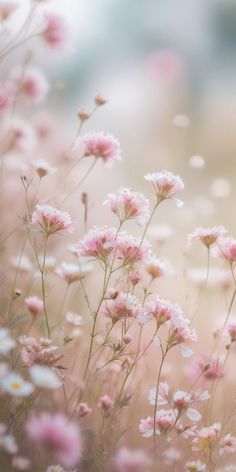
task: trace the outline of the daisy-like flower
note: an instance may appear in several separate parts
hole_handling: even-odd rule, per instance
[[[28,367],[32,367],[35,363],[45,365],[52,365],[57,359],[54,353],[58,350],[57,346],[53,346],[51,340],[46,338],[41,337],[38,343],[34,337],[21,336],[18,340],[23,347],[21,353],[21,358],[24,364]]]
[[[167,433],[170,428],[175,424],[177,418],[177,414],[176,413],[173,409],[167,410],[162,409],[158,411],[157,412],[155,420],[155,434]],[[153,436],[154,432],[154,418],[149,416],[145,419],[142,419],[139,426],[139,429],[142,435],[142,436],[147,438]]]
[[[16,454],[18,450],[18,445],[17,447],[16,441],[13,435],[9,434],[7,431],[7,427],[4,423],[0,423],[0,447],[2,447],[7,453],[12,454]]]
[[[120,319],[125,318],[137,318],[141,313],[141,307],[137,298],[133,295],[131,293],[119,292],[117,295],[103,301],[101,306],[100,313],[101,314],[111,319],[113,323],[114,323]]]
[[[42,36],[48,45],[54,48],[60,48],[64,43],[67,36],[67,29],[65,21],[63,17],[59,15],[52,12],[47,12],[45,15],[45,27]]]
[[[25,381],[22,376],[16,373],[12,372],[3,377],[4,378],[0,380],[0,386],[3,391],[8,393],[13,396],[19,397],[23,397],[28,396],[33,392],[34,388],[32,384],[28,382]]]
[[[205,228],[199,227],[194,230],[194,232],[188,235],[188,246],[189,246],[195,241],[200,241],[208,248],[218,241],[219,238],[223,236],[226,232],[226,229],[222,226],[215,226],[211,228]]]
[[[75,142],[73,150],[74,152],[78,152],[78,154],[85,157],[90,156],[101,159],[107,167],[111,166],[115,160],[121,160],[120,142],[111,135],[107,133],[101,132],[91,132],[87,134],[78,138]]]
[[[223,237],[218,240],[218,242],[217,247],[214,247],[213,254],[213,256],[225,259],[226,260],[232,262],[236,261],[236,239],[234,239],[230,237]]]
[[[60,267],[56,270],[56,273],[69,284],[80,280],[84,278],[92,269],[91,265],[87,264],[75,264],[67,263],[63,262]]]
[[[36,296],[31,296],[26,298],[25,298],[24,302],[31,314],[35,316],[43,311],[43,306],[44,308],[43,301]]]
[[[82,442],[80,430],[78,424],[72,421],[61,413],[53,414],[47,412],[43,412],[35,416],[31,416],[26,423],[26,431],[29,438],[33,442],[37,444],[37,447],[50,447],[50,454],[54,456],[64,467],[75,467],[80,461],[82,453]]]
[[[188,472],[202,472],[207,470],[207,468],[205,464],[204,464],[199,460],[195,461],[188,461],[185,466],[185,470]]]
[[[192,450],[195,452],[199,452],[207,454],[211,451],[214,446],[219,442],[220,438],[221,428],[221,424],[219,423],[215,423],[211,425],[206,427],[203,427],[195,432],[195,436],[192,441],[193,447],[192,445]]]
[[[95,227],[90,230],[83,238],[79,240],[77,248],[77,255],[80,257],[90,257],[95,259],[99,259],[104,261],[113,251],[116,245],[117,232],[115,228],[111,228],[104,226],[106,227]]]
[[[183,201],[173,198],[176,193],[184,189],[184,184],[181,178],[177,175],[175,175],[170,172],[164,170],[160,172],[154,173],[149,173],[144,176],[145,180],[149,181],[152,184],[158,201],[160,201],[168,199],[172,199],[176,202],[177,206],[183,206]]]
[[[34,211],[32,215],[32,224],[38,224],[44,233],[45,232],[48,236],[50,235],[63,230],[67,230],[69,232],[73,232],[73,227],[70,215],[67,213],[56,209],[48,205],[43,205],[37,204]]]
[[[219,454],[222,455],[225,453],[234,453],[236,450],[236,437],[228,433],[228,434],[225,435],[220,442]]]
[[[1,328],[0,331],[0,354],[7,354],[10,350],[14,348],[15,344],[15,341],[11,338],[9,330],[5,328]]]
[[[45,176],[54,174],[57,170],[55,167],[50,166],[50,164],[46,161],[42,159],[40,160],[34,161],[34,163],[33,164],[39,177],[42,178]]]
[[[52,390],[60,388],[62,385],[62,383],[56,374],[51,368],[45,366],[34,364],[29,370],[31,379],[34,384],[38,387],[47,389]]]
[[[118,195],[113,193],[109,193],[104,203],[110,210],[118,216],[120,222],[123,222],[129,219],[135,219],[138,225],[143,226],[146,222],[150,215],[149,210],[149,202],[142,193],[132,191],[128,188],[122,188],[118,191]]]
[[[151,465],[151,460],[143,450],[131,450],[127,448],[123,447],[118,450],[114,458],[114,463],[118,471],[119,472],[142,472],[147,469],[147,467]]]

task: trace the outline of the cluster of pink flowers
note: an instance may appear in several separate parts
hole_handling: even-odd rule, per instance
[[[128,188],[123,188],[119,190],[118,195],[112,193],[108,194],[107,199],[104,203],[110,210],[118,216],[120,222],[130,219],[135,219],[138,224],[142,226],[145,224],[149,217],[149,201],[145,198],[143,194],[136,192],[132,191]]]
[[[103,132],[91,132],[77,139],[74,145],[73,151],[81,156],[85,157],[90,156],[100,159],[109,167],[112,165],[115,160],[121,160],[120,142],[111,135]]]
[[[24,336],[20,336],[19,342],[22,347],[21,356],[23,362],[27,367],[31,367],[35,363],[39,364],[48,365],[55,363],[56,359],[55,354],[57,350],[57,346],[52,345],[52,340],[45,338],[40,338],[38,343],[35,338],[31,337]]]
[[[103,302],[101,306],[100,313],[105,316],[111,319],[113,323],[123,318],[138,318],[142,311],[138,300],[135,296],[130,293],[121,292],[117,292],[113,290],[108,293],[107,298]]]
[[[70,215],[67,213],[56,209],[48,205],[43,205],[37,204],[35,209],[32,215],[32,224],[36,224],[40,226],[41,230],[47,234],[48,236],[55,233],[59,231],[66,230],[70,232],[74,231]]]

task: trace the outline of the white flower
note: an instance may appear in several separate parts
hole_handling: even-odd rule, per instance
[[[45,366],[35,365],[29,369],[31,378],[33,383],[38,387],[40,387],[48,389],[56,389],[60,387],[61,387],[62,383],[54,371],[50,368]]]
[[[68,311],[66,315],[66,321],[71,324],[77,326],[81,326],[83,324],[83,320],[81,316],[76,313]]]
[[[15,342],[10,336],[9,330],[5,328],[1,328],[3,329],[0,329],[0,354],[6,354],[15,346]]]
[[[24,380],[21,375],[17,374],[18,373],[11,372],[3,378],[0,382],[0,383],[2,390],[14,396],[24,397],[29,395],[33,392],[34,388],[32,384]]]
[[[16,454],[17,450],[18,452],[18,447],[16,443],[15,438],[11,435],[7,433],[7,428],[5,424],[4,423],[0,423],[0,446],[4,448],[6,452],[7,452],[10,454]]]

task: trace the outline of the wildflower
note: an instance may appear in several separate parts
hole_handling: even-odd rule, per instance
[[[18,450],[18,445],[17,447],[16,441],[13,435],[9,434],[7,431],[7,427],[4,423],[0,423],[0,447],[2,447],[7,453],[12,454],[16,454]]]
[[[185,470],[189,472],[197,472],[206,471],[207,469],[206,465],[204,464],[199,460],[195,461],[191,461],[187,462],[185,466]]]
[[[108,99],[103,95],[99,93],[97,93],[94,98],[95,103],[97,106],[101,106],[105,105],[108,101]]]
[[[43,301],[36,296],[31,296],[26,298],[25,298],[24,302],[31,314],[35,316],[41,312],[43,311],[43,306],[44,308]]]
[[[120,319],[125,318],[136,318],[140,315],[141,311],[141,307],[137,298],[133,295],[131,293],[119,292],[115,298],[105,299],[102,303],[100,311],[101,314],[111,319],[113,323],[114,323]]]
[[[111,135],[107,133],[101,132],[91,132],[81,137],[77,138],[74,145],[73,151],[78,151],[80,155],[85,157],[90,156],[101,159],[107,167],[111,166],[115,160],[121,160],[120,142]]]
[[[16,2],[11,0],[2,0],[0,6],[0,19],[1,21],[5,21],[9,19],[10,17],[19,6],[20,5]]]
[[[74,282],[82,280],[92,269],[91,265],[87,264],[78,264],[80,265],[71,264],[63,262],[60,267],[56,270],[56,273],[69,284],[73,283]]]
[[[167,404],[170,401],[169,396],[169,387],[167,383],[165,382],[160,382],[158,391],[157,404],[159,406]],[[156,397],[156,388],[152,388],[154,389],[150,389],[149,394],[148,400],[150,405],[155,405]]]
[[[169,274],[171,273],[170,267],[168,265],[168,261],[154,257],[153,256],[146,262],[145,267],[145,269],[148,274],[152,277],[152,279],[158,278]]]
[[[167,433],[170,428],[175,424],[176,420],[176,413],[173,409],[167,410],[162,409],[158,411],[157,412],[155,420],[155,434]],[[141,420],[139,427],[141,433],[143,437],[149,437],[153,436],[154,432],[154,418],[152,417],[148,417],[145,419]]]
[[[224,375],[222,372],[222,367],[219,359],[218,358],[214,358],[209,360],[203,356],[195,360],[195,362],[193,366],[194,370],[196,370],[196,374],[198,375],[201,373],[206,380],[213,380],[219,378],[220,378]]]
[[[222,226],[215,226],[212,228],[205,228],[199,227],[195,229],[195,231],[188,236],[188,246],[189,246],[195,241],[200,241],[208,248],[218,241],[219,238],[223,236],[226,232],[225,228]]]
[[[105,394],[105,395],[101,397],[97,406],[97,407],[105,412],[106,412],[111,409],[112,405],[113,407],[113,402],[109,395]]]
[[[117,195],[113,193],[109,193],[104,203],[112,212],[116,214],[121,222],[123,222],[129,219],[135,219],[138,225],[143,226],[146,222],[150,215],[149,210],[149,202],[142,193],[132,191],[128,188],[121,188]]]
[[[90,117],[90,113],[87,109],[83,108],[80,108],[78,112],[78,116],[81,121],[83,122],[89,119]]]
[[[142,279],[142,275],[141,271],[137,270],[138,271],[133,271],[129,277],[129,280],[133,286],[137,285]]]
[[[0,382],[1,389],[6,392],[13,396],[22,397],[28,396],[33,392],[34,388],[32,384],[24,380],[21,375],[17,374],[18,373],[11,372],[1,379]]]
[[[83,318],[79,315],[73,312],[69,311],[66,315],[66,321],[71,324],[75,326],[81,326],[83,323]]]
[[[40,160],[38,160],[33,163],[39,177],[42,178],[45,176],[54,174],[55,173],[57,169],[54,167],[50,166],[50,164],[46,161],[42,159]]]
[[[177,174],[177,176],[167,171],[163,171],[155,173],[149,173],[144,176],[146,180],[152,183],[158,201],[169,199],[173,199],[173,196],[178,192],[184,189],[184,184],[181,178]],[[182,206],[183,202],[179,200],[175,199],[174,200],[178,206]]]
[[[56,209],[48,205],[43,205],[37,204],[33,213],[32,218],[32,224],[38,224],[44,233],[45,232],[48,236],[62,230],[68,230],[69,232],[73,232],[73,228],[71,218],[69,214]]]
[[[87,403],[81,402],[82,403],[78,403],[80,404],[78,405],[76,410],[78,414],[81,418],[86,416],[92,412],[92,409],[88,407]]]
[[[206,427],[203,427],[195,432],[195,436],[193,439],[192,444],[193,442],[192,450],[195,452],[201,452],[207,454],[212,450],[213,446],[217,444],[220,438],[221,427],[221,423],[215,423],[211,425]]]
[[[19,69],[14,72],[12,78],[19,86],[19,90],[23,96],[29,100],[34,103],[40,103],[45,99],[49,89],[49,85],[46,79],[41,71],[37,69],[32,67],[28,67],[23,71]]]
[[[53,13],[48,13],[48,11],[45,15],[45,28],[42,34],[43,39],[46,41],[49,46],[56,48],[60,48],[63,44],[65,41],[67,34],[67,30],[65,22],[63,17],[57,14]]]
[[[38,343],[35,338],[31,337],[24,336],[20,336],[18,340],[23,347],[21,353],[21,357],[23,362],[27,367],[31,367],[34,363],[45,365],[52,365],[56,360],[55,353],[58,348],[52,345],[52,341],[49,339],[41,337]]]
[[[151,252],[150,248],[150,244],[145,240],[141,240],[137,238],[132,235],[125,232],[120,232],[117,236],[117,240],[115,254],[116,258],[121,260],[124,264],[122,265],[133,264],[137,262],[142,261],[150,257]]]
[[[220,445],[219,454],[222,455],[225,453],[234,453],[236,450],[236,437],[235,437],[228,433],[228,434],[225,435],[220,442]]]
[[[130,450],[124,447],[118,450],[114,458],[114,463],[116,467],[119,472],[143,472],[151,463],[150,459],[143,450]]]
[[[10,350],[14,348],[15,344],[15,342],[11,337],[8,329],[4,328],[1,328],[0,331],[0,354],[7,354]]]
[[[81,256],[90,257],[104,261],[105,261],[107,257],[111,254],[113,250],[116,245],[116,231],[114,228],[110,228],[105,226],[106,227],[94,227],[81,239],[79,241],[77,249],[77,253],[79,257]]]
[[[45,366],[37,365],[36,364],[29,368],[30,376],[32,381],[37,387],[49,389],[53,390],[61,387],[62,383],[59,379],[55,372],[50,368]]]
[[[29,438],[32,442],[36,443],[38,447],[49,447],[50,451],[63,466],[68,467],[72,467],[78,464],[81,458],[82,452],[82,443],[80,429],[77,423],[73,422],[69,422],[69,419],[61,413],[53,414],[46,412],[41,413],[30,417],[26,423],[26,431]]]
[[[159,326],[164,323],[174,318],[174,317],[181,316],[182,312],[181,308],[178,304],[174,304],[167,300],[162,299],[157,296],[152,300],[148,302],[145,303],[144,308],[144,315],[148,318],[155,318]]]
[[[36,148],[37,143],[37,139],[36,134],[33,128],[26,122],[19,119],[15,119],[11,126],[10,135],[10,147],[22,153],[31,151]]]
[[[232,262],[236,261],[236,239],[234,239],[230,237],[223,237],[218,240],[218,242],[217,247],[214,247],[213,255],[216,257],[222,258],[228,261]]]

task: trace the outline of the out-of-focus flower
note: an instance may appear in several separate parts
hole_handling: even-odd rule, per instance
[[[91,115],[89,111],[85,108],[83,107],[79,109],[78,113],[78,117],[81,121],[85,121],[89,119]]]
[[[222,366],[220,361],[219,358],[214,358],[209,360],[203,356],[200,357],[194,360],[194,362],[192,366],[192,370],[197,376],[202,373],[203,378],[207,380],[212,380],[223,377]]]
[[[146,471],[149,466],[151,465],[151,461],[147,454],[142,450],[139,449],[135,450],[131,450],[124,447],[118,450],[114,458],[114,463],[116,467],[119,472],[142,472]]]
[[[37,387],[54,390],[61,387],[62,383],[56,374],[51,368],[44,366],[36,364],[29,368],[30,376],[32,381]]]
[[[28,297],[24,300],[25,304],[32,315],[36,316],[38,314],[43,311],[43,307],[44,307],[43,301],[36,296],[32,296]]]
[[[9,330],[5,328],[1,328],[0,331],[0,354],[7,354],[10,350],[14,348],[15,344],[15,341],[11,338]]]
[[[166,224],[156,224],[154,225],[150,225],[148,228],[147,233],[150,238],[155,242],[160,245],[164,244],[172,235],[173,233],[173,229],[170,225]]]
[[[97,93],[94,98],[94,99],[96,106],[101,106],[105,105],[108,101],[108,100],[105,96],[100,93]]]
[[[16,118],[12,124],[10,132],[10,143],[9,147],[17,150],[18,151],[23,153],[31,151],[36,148],[37,142],[37,137],[34,129],[26,122],[20,119]]]
[[[153,256],[146,262],[145,267],[146,272],[153,278],[153,279],[161,277],[172,273],[170,266],[167,260],[157,258]]]
[[[134,219],[141,227],[145,224],[150,214],[149,211],[149,202],[143,194],[136,192],[132,191],[128,188],[122,188],[118,191],[118,195],[113,193],[109,193],[104,203],[112,212],[116,214],[121,222],[123,222],[129,219]]]
[[[0,385],[2,390],[8,393],[13,396],[19,397],[23,397],[28,396],[33,392],[34,388],[32,384],[28,382],[25,381],[22,376],[16,373],[12,372],[8,374],[0,380]]]
[[[16,88],[16,93],[20,92],[22,96],[26,98],[31,102],[36,103],[40,103],[45,99],[47,94],[49,90],[49,85],[43,73],[38,69],[33,67],[29,67],[23,70],[19,68],[13,71],[11,79],[13,84],[13,87]]]
[[[51,12],[47,12],[45,15],[45,24],[46,22],[45,28],[42,34],[43,39],[45,40],[48,45],[54,48],[60,48],[64,43],[66,39],[67,35],[67,29],[65,21],[63,17],[55,13]]]
[[[160,201],[168,199],[172,199],[176,202],[177,206],[182,206],[183,202],[179,200],[173,198],[176,193],[184,189],[184,184],[181,178],[177,175],[175,175],[170,172],[164,170],[164,171],[153,173],[149,173],[144,176],[145,180],[149,181],[152,184],[158,201]]]
[[[236,450],[236,437],[228,433],[221,439],[220,443],[219,454],[222,455],[225,453],[234,453]]]
[[[56,361],[55,353],[58,348],[56,346],[52,345],[52,341],[49,339],[41,337],[38,343],[35,338],[31,337],[24,336],[20,336],[19,343],[23,346],[21,356],[23,363],[28,367],[32,367],[35,363],[45,365],[51,365]]]
[[[18,445],[17,447],[16,441],[13,435],[7,433],[7,427],[4,423],[0,423],[0,447],[2,447],[7,453],[12,454],[16,454],[18,450]]]
[[[113,402],[109,395],[105,394],[100,399],[98,403],[97,408],[103,410],[105,412],[109,411],[112,407],[113,406]]]
[[[7,89],[4,86],[0,85],[0,113],[6,112],[7,111],[11,108],[13,101],[13,99],[11,95]],[[0,15],[1,13],[1,5],[0,7]]]
[[[160,49],[153,52],[149,55],[147,59],[148,63],[148,67],[151,73],[155,79],[163,81],[165,83],[173,82],[177,80],[182,77],[184,70],[184,66],[183,61],[180,55],[174,51],[170,49]]]
[[[66,315],[66,319],[67,323],[69,323],[75,326],[81,326],[83,324],[83,320],[82,316],[81,316],[76,313],[69,311]]]
[[[38,224],[42,230],[48,235],[54,234],[59,231],[66,230],[69,232],[73,232],[73,227],[70,215],[55,208],[48,205],[43,205],[37,204],[34,211],[32,215],[32,224]]]
[[[12,459],[12,463],[11,463],[13,468],[20,470],[29,470],[31,466],[31,462],[30,461],[27,457],[19,456],[14,456]]]
[[[216,226],[212,228],[205,228],[199,227],[195,229],[195,231],[188,236],[188,246],[189,246],[195,241],[200,241],[208,248],[218,241],[218,239],[222,237],[226,232],[226,229],[222,226]]]
[[[54,174],[57,170],[56,167],[52,167],[48,162],[42,159],[40,160],[34,161],[34,163],[33,164],[39,177],[42,178],[45,176]]]
[[[69,284],[73,283],[82,279],[90,272],[91,272],[92,268],[90,264],[75,264],[67,263],[63,262],[60,267],[56,270],[56,273]]]
[[[73,149],[73,152],[78,152],[82,157],[91,156],[102,159],[105,164],[109,167],[112,165],[115,160],[121,160],[120,142],[111,135],[107,133],[101,132],[91,132],[76,139]]]
[[[188,461],[185,466],[185,470],[188,472],[197,472],[206,471],[207,469],[206,465],[204,464],[199,460],[195,461]]]
[[[30,417],[26,423],[26,431],[29,438],[32,442],[36,443],[38,447],[43,446],[50,447],[50,453],[55,456],[58,461],[65,467],[72,467],[78,464],[81,458],[82,452],[82,442],[80,429],[77,423],[70,421],[67,417],[60,413],[55,414],[51,414],[47,412],[42,412],[42,413]]]
[[[236,239],[234,239],[230,237],[223,237],[218,240],[218,242],[217,247],[214,247],[213,253],[212,251],[213,256],[225,259],[226,260],[232,262],[236,261]]]
[[[23,255],[21,258],[17,257],[12,257],[10,261],[11,263],[11,267],[14,269],[16,269],[21,272],[28,272],[32,269],[32,265],[30,260],[27,255],[23,254]]]
[[[86,416],[92,412],[92,409],[88,407],[87,403],[81,402],[82,403],[78,403],[80,404],[78,405],[76,410],[78,414],[81,418]]]
[[[16,2],[11,0],[1,0],[0,5],[0,21],[5,21],[9,19],[14,12],[19,6],[20,5]]]
[[[137,285],[142,279],[143,277],[141,271],[137,270],[135,272],[134,270],[130,276],[129,275],[129,280],[133,286]]]
[[[111,319],[113,323],[114,323],[120,319],[125,318],[136,318],[140,315],[141,311],[141,307],[137,298],[133,295],[131,293],[119,292],[115,298],[106,299],[102,303],[100,311],[101,314]]]
[[[219,423],[215,423],[209,426],[203,427],[195,432],[195,436],[192,441],[193,447],[192,445],[192,450],[195,452],[199,452],[207,454],[211,451],[213,447],[217,444],[220,439],[221,428],[221,424]]]

